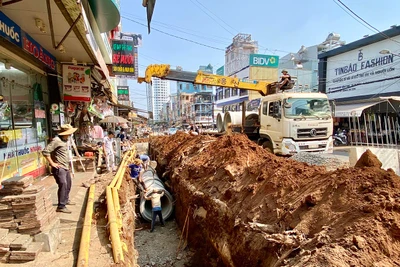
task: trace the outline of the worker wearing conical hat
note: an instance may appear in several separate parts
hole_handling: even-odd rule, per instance
[[[71,189],[72,183],[71,175],[69,169],[69,153],[67,143],[70,137],[77,129],[68,124],[66,124],[61,126],[57,135],[46,147],[42,152],[42,153],[45,158],[49,163],[51,167],[51,171],[58,185],[58,201],[57,212],[72,213],[66,207],[66,205],[74,205],[74,203],[70,201],[69,194]]]

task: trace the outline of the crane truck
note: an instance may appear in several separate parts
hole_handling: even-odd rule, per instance
[[[251,139],[272,153],[284,155],[290,155],[301,152],[333,153],[333,123],[330,106],[327,95],[322,93],[299,93],[277,92],[275,83],[259,81],[242,80],[236,77],[230,77],[200,72],[191,72],[171,69],[169,65],[163,64],[147,66],[145,77],[139,77],[138,82],[151,83],[151,78],[156,77],[162,79],[205,85],[256,91],[260,93],[261,97],[255,111],[246,111],[243,103],[241,112],[226,112],[217,116],[221,123],[224,115],[223,125],[217,128],[221,132],[230,127],[235,131],[239,130],[244,133]]]

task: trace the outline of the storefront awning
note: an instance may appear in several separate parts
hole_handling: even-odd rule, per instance
[[[108,32],[115,28],[119,24],[120,20],[120,13],[117,4],[115,0],[89,0],[90,6],[98,26],[101,33]]]
[[[355,117],[360,117],[363,111],[368,108],[378,104],[382,102],[384,102],[384,100],[378,100],[378,101],[362,103],[343,105],[339,105],[335,106],[335,113],[334,117],[340,118]]]

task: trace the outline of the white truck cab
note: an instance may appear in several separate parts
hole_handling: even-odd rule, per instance
[[[333,153],[333,141],[332,137],[333,131],[333,123],[331,111],[327,95],[322,93],[287,93],[283,92],[266,96],[262,98],[259,110],[259,123],[260,123],[258,143],[266,149],[276,154],[288,155],[300,152],[308,152]]]

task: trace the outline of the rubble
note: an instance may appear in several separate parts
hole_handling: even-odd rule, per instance
[[[200,255],[198,264],[221,266],[400,266],[400,178],[392,171],[386,171],[380,168],[379,164],[366,164],[370,167],[344,168],[329,173],[324,166],[310,166],[305,163],[273,155],[269,153],[243,135],[224,136],[217,138],[206,136],[191,136],[179,132],[172,136],[153,137],[150,142],[150,150],[153,157],[157,158],[159,173],[170,172],[170,183],[176,198],[176,219],[181,228],[187,226],[189,243]],[[373,154],[366,151],[363,162],[373,162]]]

